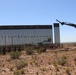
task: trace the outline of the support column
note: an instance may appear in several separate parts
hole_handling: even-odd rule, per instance
[[[54,40],[55,44],[60,44],[60,32],[59,23],[54,23]]]

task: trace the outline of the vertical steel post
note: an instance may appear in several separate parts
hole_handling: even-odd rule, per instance
[[[59,44],[60,46],[60,32],[59,23],[54,23],[54,40],[55,44]]]

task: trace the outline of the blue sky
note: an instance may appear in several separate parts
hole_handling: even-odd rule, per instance
[[[13,25],[20,24],[18,25],[23,24],[28,24],[26,25],[31,24],[49,24],[51,25],[56,22],[56,19],[60,19],[58,20],[74,23],[76,23],[76,0],[0,0],[0,25],[11,25],[15,24]],[[60,30],[61,42],[76,42],[76,29],[72,27],[66,26],[60,26]]]

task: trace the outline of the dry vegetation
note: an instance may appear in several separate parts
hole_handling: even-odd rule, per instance
[[[6,53],[6,55],[4,55],[0,54],[0,75],[76,75],[76,50],[75,45],[73,46],[74,45],[67,46],[69,45],[64,45],[65,48],[52,49],[44,50],[46,49],[42,47],[38,48],[30,47],[28,46],[24,48],[26,49],[20,52],[19,51]]]

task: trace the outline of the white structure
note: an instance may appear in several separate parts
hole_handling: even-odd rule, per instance
[[[51,25],[21,25],[15,26],[16,25],[12,26],[0,26],[0,46],[13,45],[17,45],[32,44],[36,44],[41,42],[46,43],[53,43],[52,27]]]
[[[60,34],[59,23],[54,23],[54,36],[55,44],[60,44]]]

